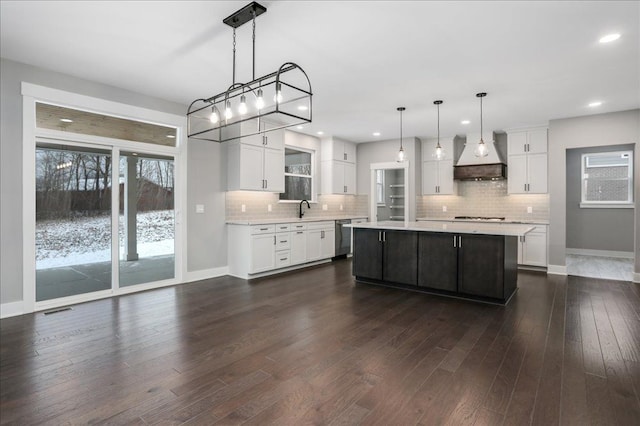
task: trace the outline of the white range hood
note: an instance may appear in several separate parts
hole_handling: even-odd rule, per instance
[[[454,169],[454,179],[461,180],[499,180],[506,179],[506,165],[496,149],[494,142],[494,137],[492,132],[486,132],[483,137],[487,150],[487,155],[483,157],[477,157],[474,152],[480,139],[480,133],[474,134],[467,134],[466,142],[462,153]]]

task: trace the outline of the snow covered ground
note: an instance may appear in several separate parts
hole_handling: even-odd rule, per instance
[[[111,220],[108,216],[84,217],[60,220],[44,220],[36,222],[36,269],[45,269],[55,267],[110,261],[111,257]],[[137,216],[137,243],[138,253],[140,258],[170,254],[174,254],[174,212],[170,210],[141,212]],[[119,224],[120,230],[120,252],[123,253],[124,239],[124,216],[120,216]]]

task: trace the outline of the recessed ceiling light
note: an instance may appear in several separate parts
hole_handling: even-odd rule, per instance
[[[618,33],[612,33],[614,34],[609,34],[600,38],[599,42],[602,43],[608,43],[619,39],[620,38],[620,34]]]
[[[61,118],[60,121],[63,122],[68,123],[72,123],[73,121],[73,120],[66,118]]]
[[[298,110],[304,111],[308,110],[308,107],[304,105],[300,105],[299,107],[298,105]]]
[[[298,130],[302,130],[303,128],[303,126],[302,125],[298,125],[297,128]]]
[[[136,152],[132,153],[133,156],[138,156],[138,153],[134,153]]]
[[[587,105],[590,107],[597,107],[603,104],[601,103],[603,102],[597,101],[593,102],[592,102]]]
[[[381,133],[379,132],[375,132],[374,131],[373,136],[380,136]]]
[[[462,119],[461,124],[466,125],[470,124],[470,121],[468,120],[463,120]]]
[[[165,136],[168,138],[175,138],[175,136],[170,134]]]
[[[318,131],[317,133],[318,135],[322,135],[325,133],[322,131]]]

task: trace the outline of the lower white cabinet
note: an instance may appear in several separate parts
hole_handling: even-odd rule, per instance
[[[547,267],[547,229],[546,225],[540,225],[535,227],[535,229],[520,238],[518,250],[518,264],[532,266]]]
[[[252,275],[268,273],[283,268],[333,258],[335,251],[335,221],[320,221],[315,222],[257,225],[244,225],[228,224],[228,241],[229,271],[231,275],[250,279]]]
[[[333,257],[335,254],[335,225],[330,221],[328,226],[326,223],[321,222],[315,227],[309,227],[307,234],[307,261],[313,261]]]

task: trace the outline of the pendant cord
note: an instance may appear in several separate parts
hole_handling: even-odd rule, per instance
[[[252,81],[255,80],[255,51],[256,31],[256,27],[255,20],[256,16],[255,11],[255,9],[252,13],[253,17],[252,21],[253,33],[252,37],[253,47],[253,58]]]
[[[232,84],[235,85],[236,79],[236,30],[234,27],[233,32],[233,59],[232,80]]]
[[[437,123],[438,141],[438,146],[440,146],[440,134],[439,117],[439,109],[440,105],[438,103],[437,108],[437,119],[438,123]]]
[[[482,108],[483,103],[483,99],[484,98],[480,97],[481,107],[481,112],[480,116],[481,120],[481,137],[480,141],[483,142],[483,107]]]
[[[400,112],[400,139],[401,145],[400,149],[403,150],[403,146],[402,142],[403,136],[402,130],[403,126],[403,121],[402,119],[403,113],[402,109]]]

